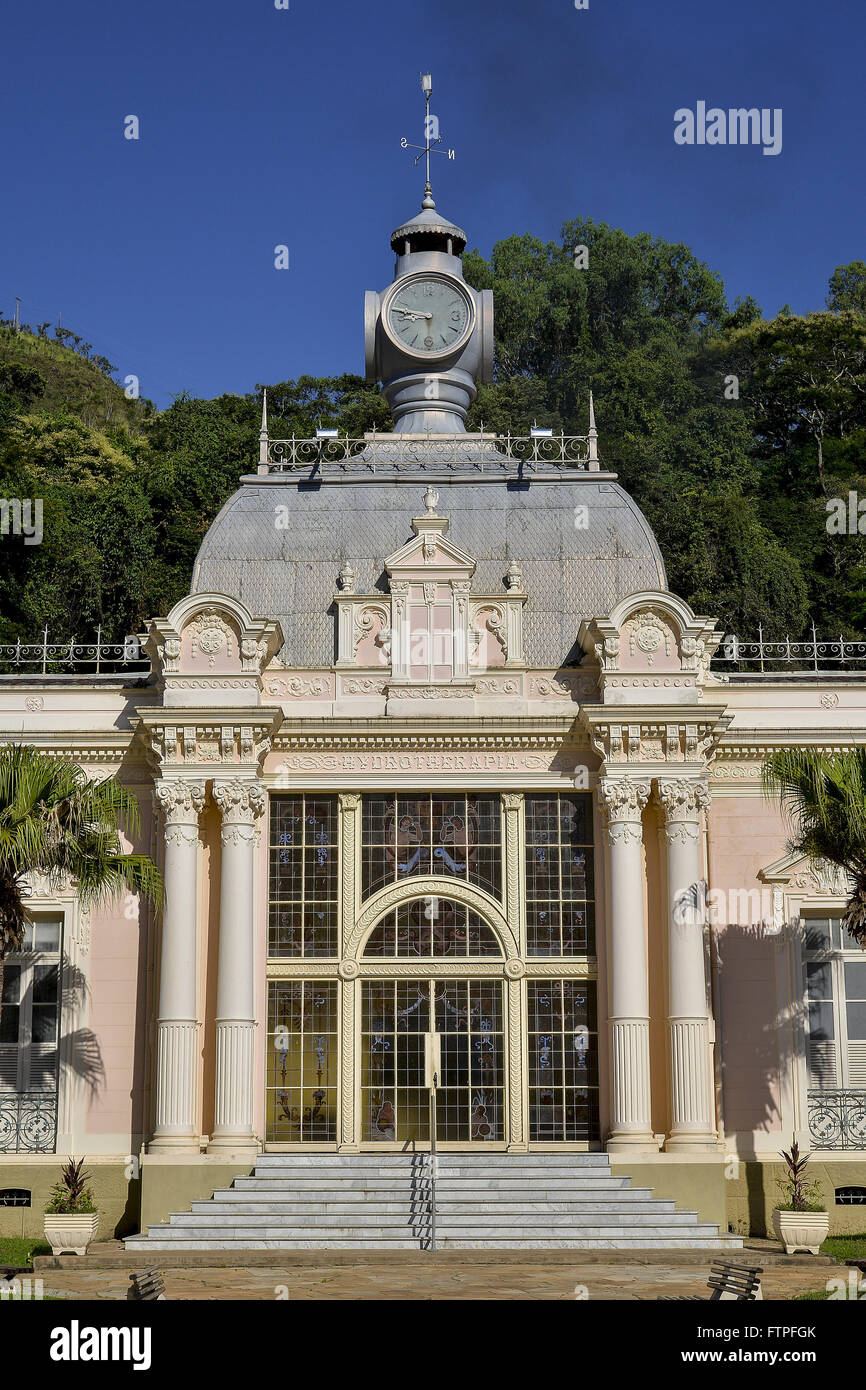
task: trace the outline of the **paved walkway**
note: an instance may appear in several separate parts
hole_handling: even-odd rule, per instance
[[[606,1301],[653,1300],[659,1295],[693,1294],[707,1296],[706,1281],[711,1257],[705,1267],[658,1264],[593,1263],[531,1264],[504,1256],[495,1264],[432,1264],[428,1266],[392,1267],[382,1258],[353,1265],[282,1266],[228,1269],[194,1268],[164,1270],[167,1296],[172,1299],[211,1300],[270,1300],[280,1297],[298,1301],[385,1300],[572,1300],[577,1296]],[[61,1269],[40,1271],[46,1284],[84,1299],[125,1299],[129,1273],[122,1269],[75,1268],[65,1263]],[[762,1280],[764,1299],[783,1300],[823,1287],[839,1270],[821,1260],[814,1267],[801,1263],[791,1267],[766,1267]],[[751,1252],[747,1262],[757,1264],[761,1261]]]

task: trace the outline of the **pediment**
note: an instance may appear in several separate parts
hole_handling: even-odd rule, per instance
[[[384,567],[389,576],[406,578],[434,569],[442,572],[443,577],[472,577],[476,567],[475,559],[468,553],[450,541],[442,533],[436,534],[425,530],[411,539],[395,553],[385,559]]]
[[[790,852],[759,871],[758,878],[769,884],[774,884],[812,896],[847,898],[853,887],[853,881],[843,869],[827,860],[812,860],[806,855],[795,852]]]

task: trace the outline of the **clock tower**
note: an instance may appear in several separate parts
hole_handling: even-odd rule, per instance
[[[381,380],[399,434],[464,434],[467,412],[477,393],[476,382],[489,383],[493,380],[493,291],[472,289],[464,280],[461,257],[467,241],[464,231],[437,213],[428,176],[421,212],[393,232],[390,243],[396,255],[394,281],[381,293],[369,290],[365,297],[365,351],[367,380]]]

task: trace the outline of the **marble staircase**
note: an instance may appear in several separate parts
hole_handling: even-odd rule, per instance
[[[655,1197],[651,1189],[632,1187],[630,1178],[612,1174],[607,1154],[438,1154],[432,1178],[430,1154],[371,1153],[361,1155],[273,1153],[259,1156],[252,1176],[237,1177],[230,1188],[215,1191],[211,1199],[194,1201],[190,1211],[172,1213],[169,1220],[125,1241],[126,1249],[144,1254],[164,1250],[365,1250],[406,1249],[503,1249],[572,1248],[577,1249],[738,1250],[743,1241],[700,1219],[695,1212],[679,1210],[673,1200]]]

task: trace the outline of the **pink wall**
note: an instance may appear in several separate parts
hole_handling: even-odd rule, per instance
[[[756,795],[745,797],[721,797],[713,800],[709,821],[709,888],[728,894],[725,904],[711,898],[710,912],[720,965],[717,983],[717,1039],[721,1060],[725,1132],[745,1134],[780,1130],[780,1074],[787,1061],[780,1054],[783,1031],[778,1029],[777,976],[780,950],[786,949],[786,939],[767,932],[762,920],[743,920],[742,903],[730,902],[731,891],[764,890],[763,912],[772,896],[757,875],[785,853],[786,830],[779,810]]]

